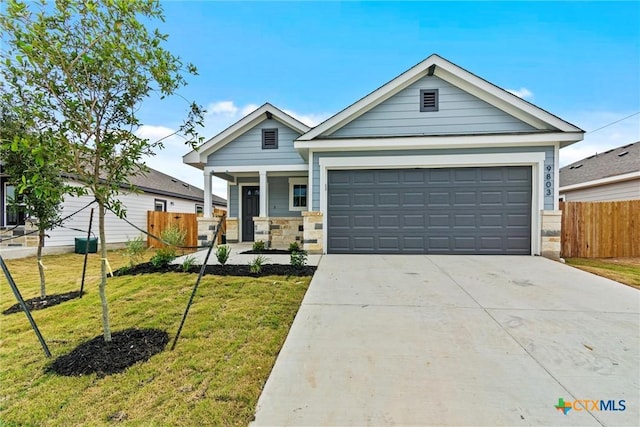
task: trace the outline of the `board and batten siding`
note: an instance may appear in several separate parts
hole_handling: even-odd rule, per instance
[[[234,140],[208,156],[207,166],[219,167],[234,166],[290,165],[298,165],[306,163],[294,148],[293,141],[298,138],[301,134],[273,119],[266,119]],[[273,129],[278,128],[278,149],[262,149],[262,129]]]
[[[554,146],[528,146],[526,147],[506,147],[502,148],[496,147],[479,148],[451,149],[411,150],[403,150],[393,151],[389,150],[375,151],[326,152],[316,152],[313,159],[312,210],[317,212],[320,208],[320,172],[319,159],[325,157],[377,157],[414,156],[443,156],[461,154],[487,154],[510,153],[535,152],[544,152],[545,156],[544,167],[550,166],[553,171],[554,163]],[[544,210],[552,210],[554,205],[553,191],[550,195],[544,197]],[[549,181],[554,189],[553,175],[552,173]]]
[[[202,202],[191,201],[183,199],[146,193],[134,194],[129,194],[118,195],[127,213],[126,219],[144,230],[147,230],[147,211],[154,210],[155,199],[167,200],[167,212],[195,213],[197,204],[202,205]],[[49,236],[45,242],[45,247],[54,247],[74,245],[76,237],[86,238],[89,223],[91,207],[95,207],[94,212],[92,230],[95,237],[99,236],[98,219],[98,207],[96,203],[78,213],[65,222],[62,227],[58,227],[47,232]],[[109,211],[106,212],[105,219],[105,230],[107,243],[124,243],[137,237],[142,233]],[[65,196],[61,217],[65,217],[72,214],[88,204],[93,200],[93,196],[86,195],[78,197]],[[86,231],[77,231],[69,228],[74,228]]]
[[[593,187],[560,192],[560,196],[565,195],[565,201],[612,201],[635,200],[640,200],[640,180],[632,180]]]
[[[536,129],[486,102],[452,85],[436,76],[425,76],[331,134],[321,136],[325,138],[339,138],[379,136],[438,135],[525,132],[532,132]],[[420,89],[438,89],[439,105],[438,111],[420,112]]]

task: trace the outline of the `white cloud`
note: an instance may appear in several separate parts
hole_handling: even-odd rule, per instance
[[[234,116],[238,111],[238,107],[231,101],[220,101],[218,102],[210,103],[206,109],[208,115],[223,115]]]
[[[294,111],[285,109],[284,112],[310,127],[314,127],[316,126],[332,115],[327,113],[309,114],[300,114]]]
[[[242,117],[243,117],[251,113],[260,107],[259,105],[255,104],[249,104],[245,106],[244,106],[241,111]]]
[[[560,150],[560,167],[564,166],[585,158],[594,154],[599,153],[635,142],[640,141],[640,115],[636,115],[607,127],[597,131],[600,128],[630,115],[632,113],[626,112],[595,112],[581,112],[565,114],[562,117],[586,131],[583,141],[574,144]]]
[[[516,89],[507,89],[507,91],[523,99],[532,99],[533,97],[533,93],[529,90],[528,89],[523,87],[524,88]]]

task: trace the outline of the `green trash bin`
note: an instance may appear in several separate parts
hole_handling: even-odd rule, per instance
[[[75,238],[75,254],[85,254],[87,250],[87,238]],[[88,253],[97,253],[97,249],[98,237],[94,238],[89,238]]]

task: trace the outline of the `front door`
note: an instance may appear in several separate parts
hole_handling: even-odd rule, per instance
[[[258,186],[244,186],[242,193],[242,241],[254,241],[254,226],[253,217],[259,216],[259,205],[260,191]]]

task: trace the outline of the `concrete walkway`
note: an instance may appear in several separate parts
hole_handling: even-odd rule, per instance
[[[543,258],[504,256],[396,256],[324,255],[259,401],[253,426],[321,426],[454,425],[464,426],[535,425],[638,425],[640,398],[640,291]],[[566,402],[577,400],[614,400],[617,410],[624,399],[625,411],[605,411],[577,406],[566,414],[554,408],[560,397]]]

